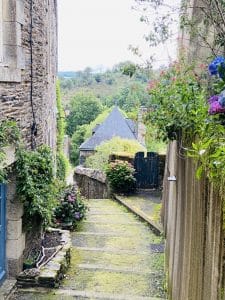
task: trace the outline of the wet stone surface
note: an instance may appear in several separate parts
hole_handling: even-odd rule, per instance
[[[66,277],[63,281],[59,289],[51,290],[41,290],[35,289],[28,291],[19,291],[13,299],[21,300],[64,299],[107,299],[142,300],[147,299],[151,300],[166,299],[164,290],[165,276],[163,269],[164,264],[163,243],[162,238],[155,235],[146,224],[142,223],[138,218],[117,203],[112,200],[90,200],[89,205],[90,209],[88,213],[87,218],[79,227],[77,232],[72,233],[72,241],[73,247],[71,253],[71,264]]]

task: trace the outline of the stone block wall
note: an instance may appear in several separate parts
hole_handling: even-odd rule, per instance
[[[55,88],[57,68],[57,0],[0,0],[0,121],[7,118],[16,120],[21,132],[22,138],[25,145],[29,150],[32,146],[38,146],[42,144],[47,144],[54,150],[56,147],[56,95]],[[21,270],[23,253],[25,246],[25,236],[22,230],[22,222],[23,208],[16,195],[16,178],[11,174],[12,178],[7,185],[7,241],[6,248],[8,277],[15,277]]]
[[[84,168],[80,166],[75,168],[74,179],[79,188],[82,195],[88,199],[102,199],[109,198],[110,194],[109,188],[106,181],[106,176],[102,171],[85,168]]]
[[[181,157],[181,153],[178,143],[175,141],[169,145],[164,178],[163,203],[163,217],[164,229],[166,237],[166,263],[168,274],[168,283],[169,299],[174,300],[218,300],[225,299],[223,294],[224,290],[224,244],[222,200],[216,188],[204,178],[201,180],[196,180],[196,163],[190,158]],[[170,176],[175,176],[177,181],[167,181]]]
[[[3,12],[1,17],[3,25],[3,58],[0,64],[0,120],[7,118],[15,119],[19,124],[24,141],[29,148],[31,144],[31,127],[35,121],[37,128],[36,145],[46,143],[50,145],[54,148],[56,140],[56,123],[55,86],[57,67],[57,37],[56,2],[53,0],[33,0],[32,14],[31,11],[31,1],[27,0],[1,0],[3,3]],[[30,32],[31,28],[31,16],[33,21],[32,37]],[[32,58],[31,51],[30,38],[32,38]],[[6,77],[6,73],[12,75]],[[32,99],[31,100],[31,87],[32,89]],[[33,102],[33,113],[32,106],[31,102]]]

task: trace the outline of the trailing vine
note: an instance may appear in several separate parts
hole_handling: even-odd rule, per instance
[[[56,157],[57,167],[57,177],[61,180],[65,180],[67,171],[69,167],[69,163],[63,152],[63,147],[65,132],[66,123],[65,120],[65,115],[62,104],[61,97],[60,86],[59,81],[57,81],[56,88],[56,92],[57,112],[57,153]]]
[[[53,154],[48,146],[45,145],[40,147],[35,151],[28,151],[24,149],[18,149],[17,154],[16,170],[17,172],[17,193],[24,205],[24,218],[26,219],[24,223],[31,224],[35,222],[41,224],[45,227],[50,224],[53,214],[53,210],[56,205],[56,201],[59,189],[59,183],[56,184],[54,174]]]
[[[0,121],[0,182],[5,182],[7,177],[7,175],[6,166],[4,162],[6,157],[5,149],[3,149],[11,144],[17,145],[16,144],[18,143],[20,139],[20,135],[19,130],[15,121],[9,120],[3,120],[5,121]]]

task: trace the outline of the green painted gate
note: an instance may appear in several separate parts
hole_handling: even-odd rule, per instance
[[[4,280],[6,273],[6,187],[5,185],[0,183],[0,283]]]
[[[134,167],[136,172],[135,175],[137,187],[138,188],[148,189],[159,188],[159,157],[157,153],[153,152],[148,152],[146,157],[145,158],[144,152],[137,152],[135,156],[134,163]]]

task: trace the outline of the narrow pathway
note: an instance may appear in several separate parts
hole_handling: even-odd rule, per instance
[[[27,293],[20,292],[16,299],[26,300],[53,299],[113,299],[117,300],[147,299],[152,300],[165,299],[163,288],[165,278],[163,270],[164,262],[164,258],[163,253],[154,252],[157,247],[161,242],[161,238],[154,235],[150,229],[135,216],[117,203],[112,200],[90,200],[89,205],[90,209],[86,220],[82,222],[78,231],[72,234],[73,243],[71,267],[59,290],[52,291],[48,293],[44,290],[34,290]]]

